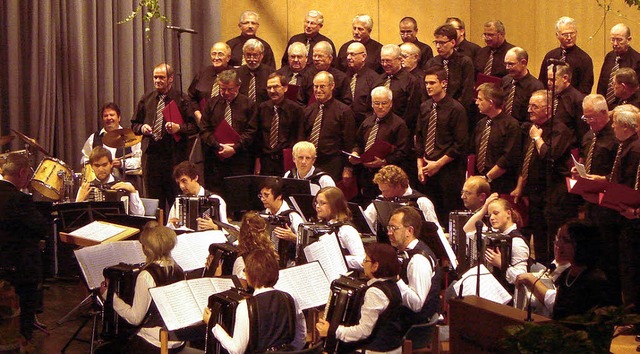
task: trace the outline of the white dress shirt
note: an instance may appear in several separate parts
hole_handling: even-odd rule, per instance
[[[141,148],[141,143],[137,143],[131,147],[132,156],[128,158],[124,159],[125,170],[136,170],[141,168],[141,157],[142,153]],[[95,133],[92,133],[85,142],[82,149],[82,154],[81,163],[83,166],[88,163],[89,157],[93,148],[94,136]],[[113,148],[103,144],[103,147],[110,151],[112,155],[112,158],[116,159],[116,154],[117,150],[123,151],[120,149]],[[103,127],[98,134],[104,136],[105,133],[106,135],[106,131]],[[122,126],[118,126],[118,129],[122,129]]]
[[[403,305],[409,308],[415,312],[419,312],[422,308],[426,300],[431,287],[431,280],[433,276],[433,266],[428,258],[418,253],[413,256],[409,262],[407,268],[407,277],[410,284],[406,284],[401,278],[397,283],[401,293]],[[407,245],[407,250],[411,250],[417,246],[419,240],[415,239]]]
[[[175,218],[178,219],[180,218],[179,207],[179,198],[176,198],[174,203],[171,208],[168,215],[167,222],[166,226],[172,229],[176,229],[174,224],[168,220]],[[219,213],[220,217],[220,221],[224,223],[229,223],[227,217],[227,207],[226,203],[222,197],[214,194],[209,195],[218,199],[220,203],[220,208]],[[205,191],[204,187],[200,186],[197,196],[205,196]]]

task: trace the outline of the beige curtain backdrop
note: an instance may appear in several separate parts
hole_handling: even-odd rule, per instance
[[[175,66],[177,62],[177,44],[174,32],[164,30],[164,24],[154,20],[150,41],[145,40],[141,18],[121,25],[115,23],[130,14],[139,0],[2,0],[0,4],[0,59],[3,64],[0,70],[0,135],[8,135],[10,127],[37,139],[51,154],[78,169],[81,147],[87,136],[99,128],[98,110],[105,102],[116,101],[123,111],[123,125],[128,126],[138,98],[153,87],[151,71],[154,65],[166,59]],[[394,1],[370,0],[353,1],[335,0],[160,0],[162,11],[172,20],[172,24],[197,30],[198,35],[182,34],[182,69],[184,90],[201,67],[208,64],[208,50],[213,42],[238,36],[238,17],[243,10],[256,10],[261,16],[258,35],[271,43],[278,63],[288,38],[302,30],[304,16],[309,9],[317,9],[325,14],[324,32],[339,46],[350,39],[351,18],[358,13],[369,13],[374,19],[373,38],[384,44],[400,42],[398,23],[403,16],[414,16],[419,24],[419,40],[431,44],[433,30],[449,16],[461,17],[466,23],[468,39],[482,45],[483,23],[490,19],[500,19],[505,23],[508,41],[526,49],[530,55],[530,70],[537,77],[544,53],[558,45],[553,24],[561,16],[574,17],[578,22],[579,30],[578,44],[592,56],[597,80],[604,55],[610,50],[608,34],[611,27],[618,22],[628,23],[634,35],[640,31],[640,11],[627,7],[622,0],[599,0],[612,6],[607,16],[596,0],[569,0],[561,2],[553,0],[461,0],[439,1],[428,0]],[[23,144],[15,141],[2,148],[21,149]]]

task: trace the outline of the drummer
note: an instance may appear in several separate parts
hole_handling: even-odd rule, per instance
[[[120,125],[121,117],[121,112],[119,107],[116,103],[110,102],[103,106],[100,112],[102,119],[102,130],[91,134],[86,141],[82,149],[82,157],[81,162],[83,166],[89,163],[89,157],[93,149],[98,146],[103,146],[112,153],[111,155],[116,157],[113,161],[113,167],[112,174],[119,178],[124,178],[121,171],[123,160],[125,165],[125,171],[134,170],[139,170],[141,167],[141,144],[140,142],[130,147],[125,147],[124,152],[125,158],[122,158],[123,154],[123,147],[113,147],[103,143],[102,139],[106,134],[124,128]]]
[[[110,151],[104,147],[98,146],[93,149],[88,160],[94,171],[96,178],[92,181],[87,181],[83,182],[76,196],[76,202],[91,201],[95,201],[99,190],[122,190],[128,193],[129,200],[128,204],[130,215],[145,216],[145,209],[138,192],[132,184],[128,182],[124,182],[113,176],[110,172],[113,168],[113,159]]]

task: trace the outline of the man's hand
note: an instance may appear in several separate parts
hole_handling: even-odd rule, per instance
[[[425,165],[423,168],[423,173],[427,176],[431,177],[437,174],[441,168],[443,166],[437,161],[425,160]]]
[[[362,163],[361,159],[350,156],[349,155],[348,160],[352,165],[356,165]],[[359,156],[358,152],[355,152],[355,151],[351,153],[352,155]]]
[[[168,121],[165,125],[166,130],[171,134],[175,134],[179,132],[180,130],[180,125],[175,123],[169,122]]]
[[[111,189],[116,190],[124,190],[128,192],[129,193],[135,193],[136,191],[135,187],[129,182],[118,182],[111,187]]]
[[[85,201],[88,197],[92,187],[90,186],[90,182],[83,182],[80,187],[77,195],[76,202],[80,202]]]
[[[218,152],[218,155],[223,158],[229,158],[233,156],[236,152],[233,146],[233,144],[220,144],[221,148]]]
[[[344,168],[343,171],[342,176],[343,180],[348,180],[352,178],[353,177],[353,173],[351,169],[349,168]]]
[[[510,194],[510,196],[514,197],[514,203],[517,204],[518,204],[519,200],[522,195],[522,188],[519,186],[517,186]]]
[[[147,135],[151,135],[152,133],[152,129],[150,125],[148,124],[144,124],[143,126],[142,124],[141,130],[142,134]]]
[[[542,134],[543,130],[535,124],[531,126],[529,133],[530,138],[532,139],[536,138],[540,138]]]
[[[211,230],[218,230],[219,228],[208,215],[203,218],[196,218],[198,231]]]

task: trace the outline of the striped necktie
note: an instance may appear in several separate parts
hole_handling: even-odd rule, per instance
[[[594,135],[592,139],[591,144],[588,151],[585,163],[585,167],[586,173],[590,174],[592,165],[593,157],[594,152],[597,139],[597,136],[595,132],[593,132]]]
[[[310,138],[310,142],[317,148],[318,146],[320,131],[322,123],[323,115],[323,110],[324,104],[320,104],[319,107],[318,113],[316,117],[313,125],[311,134]]]
[[[211,96],[209,97],[214,97],[219,95],[219,83],[217,79],[217,75],[215,76],[214,77],[214,84],[212,85]]]
[[[163,133],[163,111],[165,107],[165,101],[166,95],[160,94],[158,97],[158,101],[157,105],[156,116],[153,125],[152,134],[155,141],[161,140]]]
[[[232,126],[232,112],[229,101],[226,101],[226,105],[224,115],[225,121],[230,125],[228,126]]]
[[[566,49],[562,49],[561,52],[561,56],[559,60],[563,62],[566,62],[566,57],[567,53]]]
[[[609,78],[608,83],[606,94],[606,100],[609,105],[612,105],[615,100],[614,83],[614,81],[615,73],[619,70],[620,66],[619,64],[620,58],[619,56],[616,56],[615,61],[615,63],[611,70]]]
[[[293,73],[291,79],[289,80],[289,84],[293,85],[297,85],[297,76],[300,74],[298,73]]]
[[[355,72],[350,81],[350,88],[352,99],[355,99],[355,92],[357,81],[357,72],[356,74]]]
[[[511,83],[511,87],[508,94],[505,105],[505,110],[508,115],[513,115],[513,105],[515,94],[516,88],[516,84],[515,79],[512,79]]]
[[[278,141],[279,119],[279,115],[278,108],[275,104],[274,107],[274,113],[270,131],[269,144],[272,149],[275,149],[277,145]]]
[[[255,103],[256,101],[256,79],[255,74],[254,72],[250,72],[251,77],[250,79],[249,86],[248,95],[251,101]]]
[[[380,119],[376,117],[376,121],[370,131],[365,147],[365,151],[369,150],[376,140],[379,128],[379,125]]]
[[[616,182],[617,180],[617,176],[618,172],[620,169],[621,158],[623,147],[623,143],[620,143],[618,147],[611,173],[609,182]]]
[[[390,89],[391,81],[391,80],[393,76],[394,75],[388,75],[386,80],[384,84],[384,87],[388,89]]]
[[[634,189],[636,190],[640,190],[640,164],[639,164],[637,169],[635,182]]]
[[[425,141],[425,157],[430,157],[434,150],[435,150],[436,132],[438,115],[437,110],[437,103],[434,102],[432,105],[432,109],[429,116],[429,120],[427,134]]]
[[[522,167],[521,174],[523,181],[527,181],[528,177],[530,164],[533,156],[533,152],[535,147],[535,142],[531,139],[528,146]]]
[[[444,59],[442,62],[446,73],[447,79],[448,81],[449,75],[449,67],[448,65],[449,61],[448,59]]]
[[[494,55],[496,51],[492,49],[489,56],[484,68],[483,73],[486,75],[491,75],[493,64],[494,59]]]
[[[486,157],[488,145],[489,136],[490,136],[492,120],[488,118],[485,127],[482,133],[479,150],[476,165],[479,173],[483,175],[486,165]]]

